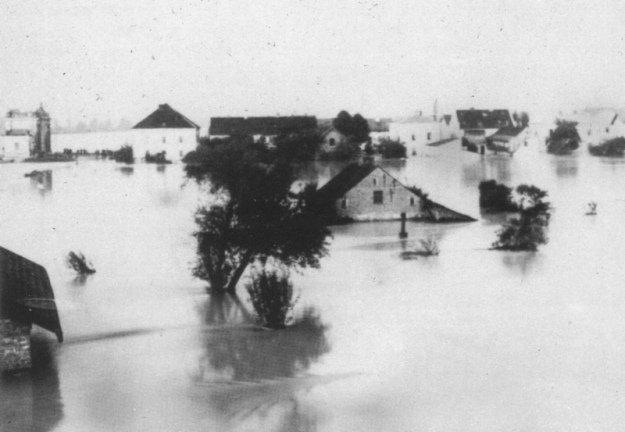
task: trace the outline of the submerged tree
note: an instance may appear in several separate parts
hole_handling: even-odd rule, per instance
[[[320,258],[327,254],[327,239],[330,234],[324,217],[319,217],[323,209],[316,199],[316,186],[308,184],[298,190],[294,189],[295,174],[292,164],[274,151],[238,138],[210,145],[186,167],[187,176],[209,186],[213,203],[202,207],[195,213],[198,229],[196,233],[198,259],[194,269],[195,276],[208,282],[210,291],[233,291],[249,264],[257,262],[262,264],[271,259],[286,267],[295,268],[318,267]]]
[[[579,144],[581,140],[576,127],[578,123],[564,120],[557,120],[555,130],[551,131],[547,141],[547,150],[551,153],[567,153],[579,148]]]
[[[525,185],[521,185],[516,188],[516,204],[519,209],[519,217],[514,218],[504,224],[502,228],[498,233],[499,239],[493,243],[493,248],[503,250],[526,251],[536,251],[539,245],[546,244],[548,240],[545,231],[549,223],[551,212],[551,204],[545,200],[548,193],[534,186]]]
[[[289,279],[288,271],[268,270],[267,268],[263,268],[254,272],[250,282],[246,286],[248,292],[253,306],[259,318],[261,325],[273,329],[284,328],[292,320],[291,313],[293,308],[297,300],[294,296],[293,286]]]

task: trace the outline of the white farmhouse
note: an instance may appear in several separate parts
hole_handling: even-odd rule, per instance
[[[130,141],[136,159],[144,158],[147,152],[153,155],[164,151],[167,159],[173,161],[179,161],[189,152],[196,150],[199,138],[199,126],[166,104],[162,104],[152,113],[133,127],[132,134]]]

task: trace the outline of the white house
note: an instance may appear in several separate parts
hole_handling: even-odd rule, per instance
[[[405,144],[408,156],[414,156],[427,145],[441,140],[441,125],[435,116],[424,116],[419,114],[397,121],[389,123],[389,135],[391,139],[399,140]]]
[[[30,157],[33,143],[33,136],[27,132],[23,133],[15,133],[15,131],[11,131],[6,135],[0,136],[0,160],[5,161],[19,161]]]
[[[588,108],[583,110],[574,112],[566,117],[566,120],[576,122],[578,132],[582,141],[595,145],[609,139],[625,136],[625,116],[613,109],[603,108]]]
[[[167,159],[173,161],[179,161],[189,152],[196,150],[199,139],[199,126],[166,104],[162,104],[152,113],[134,126],[129,138],[135,158],[143,158],[147,152],[153,154],[164,152]]]

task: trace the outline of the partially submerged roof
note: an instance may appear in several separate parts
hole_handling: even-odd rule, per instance
[[[508,110],[504,109],[494,110],[460,110],[456,111],[459,124],[461,129],[497,129],[513,125],[512,119]]]
[[[491,136],[490,139],[494,140],[507,141],[518,136],[520,134],[525,130],[525,127],[520,127],[508,126],[499,129],[496,133]]]
[[[318,197],[322,200],[335,200],[340,198],[359,183],[371,173],[379,167],[369,164],[362,164],[354,163],[349,165],[318,190]]]
[[[22,323],[29,324],[33,323],[56,334],[58,340],[63,341],[63,335],[52,288],[46,269],[35,263],[0,246],[0,318],[9,319]]]
[[[183,115],[172,108],[167,104],[161,104],[157,109],[144,119],[135,125],[132,129],[144,129],[167,128],[179,129],[184,128],[190,128],[199,129],[199,126]]]
[[[317,128],[317,119],[313,116],[291,116],[287,117],[215,117],[211,118],[209,130],[209,135],[224,136],[246,136],[259,135],[272,136],[284,133],[296,133]]]

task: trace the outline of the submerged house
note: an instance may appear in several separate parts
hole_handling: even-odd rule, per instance
[[[131,141],[135,158],[143,158],[147,152],[153,154],[164,152],[167,159],[173,161],[179,161],[189,152],[196,150],[199,138],[199,126],[167,104],[161,104],[157,109],[133,127]]]
[[[60,343],[63,339],[63,335],[53,292],[47,272],[45,268],[0,246],[0,371],[22,369],[31,367],[30,341],[30,333],[33,324],[50,331],[55,334]]]
[[[482,154],[486,154],[487,144],[487,139],[496,134],[500,129],[504,128],[515,127],[508,109],[489,110],[479,110],[471,109],[469,110],[459,110],[456,112],[458,121],[460,128],[463,132],[462,147],[468,150]]]
[[[499,152],[507,152],[512,154],[522,146],[527,145],[528,133],[528,129],[524,127],[509,126],[501,128],[487,139],[486,140],[488,149],[496,153]]]
[[[383,169],[378,166],[366,164],[362,165],[355,163],[348,166],[318,190],[318,199],[333,206],[338,220],[370,221],[400,219],[403,212],[408,219],[440,222],[467,222],[475,219],[447,208],[431,200],[418,189],[405,186]]]

